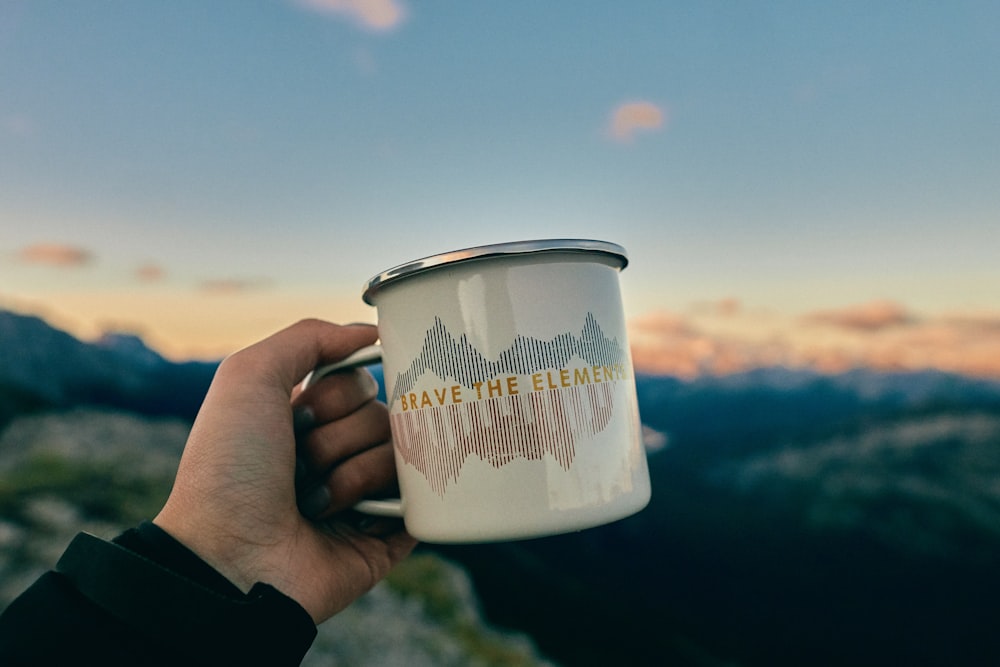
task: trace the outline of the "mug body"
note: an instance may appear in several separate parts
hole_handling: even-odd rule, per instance
[[[573,531],[613,521],[635,513],[648,504],[650,489],[618,277],[627,260],[621,247],[598,241],[556,240],[501,244],[443,254],[388,271],[369,281],[364,299],[377,307],[386,387],[405,524],[413,536],[428,542],[479,542],[527,538]]]

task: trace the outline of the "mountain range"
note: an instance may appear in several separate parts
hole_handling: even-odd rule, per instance
[[[146,415],[160,416],[193,417],[214,374],[217,362],[171,362],[150,348],[137,336],[125,334],[106,334],[96,341],[84,342],[34,316],[0,310],[0,425],[17,414],[40,409],[54,409],[85,405],[115,408]]]
[[[1000,610],[1000,382],[937,372],[882,373],[861,369],[833,376],[795,369],[764,368],[740,374],[691,380],[645,375],[636,377],[641,416],[648,438],[653,500],[644,512],[607,526],[557,537],[490,545],[424,547],[466,567],[490,620],[529,633],[548,656],[566,665],[974,665],[1000,662]],[[214,362],[169,362],[133,336],[111,335],[85,343],[31,316],[0,310],[0,427],[19,414],[89,405],[152,416],[193,417],[215,370]]]

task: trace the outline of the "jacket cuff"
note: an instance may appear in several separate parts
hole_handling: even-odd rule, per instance
[[[310,616],[299,604],[268,584],[258,583],[245,595],[234,586],[212,581],[208,586],[124,546],[81,532],[73,540],[54,569],[72,582],[76,589],[93,603],[105,610],[126,626],[156,643],[177,648],[184,646],[200,659],[219,664],[239,664],[298,665],[316,636],[316,628]],[[204,566],[228,584],[222,576],[197,559]],[[188,562],[186,569],[190,572],[193,564]]]

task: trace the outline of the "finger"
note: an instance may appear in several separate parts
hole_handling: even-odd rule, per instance
[[[366,450],[352,457],[340,465],[333,468],[327,479],[327,485],[330,491],[331,499],[329,513],[341,511],[356,504],[359,500],[393,491],[398,495],[397,476],[392,442],[387,442]]]
[[[341,418],[355,411],[365,404],[377,397],[379,386],[374,377],[367,369],[360,368],[352,370],[340,372],[327,377],[297,395],[292,402],[295,413],[296,430],[300,432]]]
[[[345,527],[358,533],[374,537],[382,538],[397,533],[406,531],[404,521],[400,518],[377,516],[353,509],[348,509],[331,516],[320,522],[321,526],[332,529],[340,529]]]
[[[363,498],[388,491],[394,487],[396,475],[392,446],[390,442],[385,442],[353,456],[331,470],[329,474],[318,484],[305,491],[299,499],[299,508],[302,514],[310,518],[322,518],[351,507]]]
[[[387,408],[383,403],[372,400],[346,416],[314,428],[300,440],[300,456],[305,463],[309,472],[326,472],[336,465],[368,448],[378,445],[390,439],[390,428]]]
[[[402,519],[371,516],[362,516],[357,521],[355,525],[357,530],[366,535],[383,539],[395,534],[405,531],[405,526]]]
[[[255,378],[266,377],[276,379],[282,388],[291,395],[293,388],[312,370],[321,365],[338,361],[360,348],[374,343],[378,336],[377,328],[367,324],[354,324],[343,326],[315,319],[307,319],[292,325],[232,355],[239,358],[239,363],[223,363],[229,372],[246,372]]]
[[[372,585],[386,576],[391,568],[412,552],[419,542],[408,533],[402,520],[398,519],[369,517],[357,512],[345,512],[322,523],[322,527],[332,536],[350,541],[355,552],[362,557],[371,580]]]

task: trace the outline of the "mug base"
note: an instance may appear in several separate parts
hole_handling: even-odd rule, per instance
[[[592,509],[560,512],[552,512],[543,519],[537,519],[528,523],[511,516],[510,521],[469,523],[453,522],[446,525],[436,522],[430,525],[412,521],[408,517],[404,520],[409,533],[418,540],[431,544],[473,544],[516,541],[567,534],[608,524],[636,514],[648,505],[650,493],[635,494],[624,502]]]

